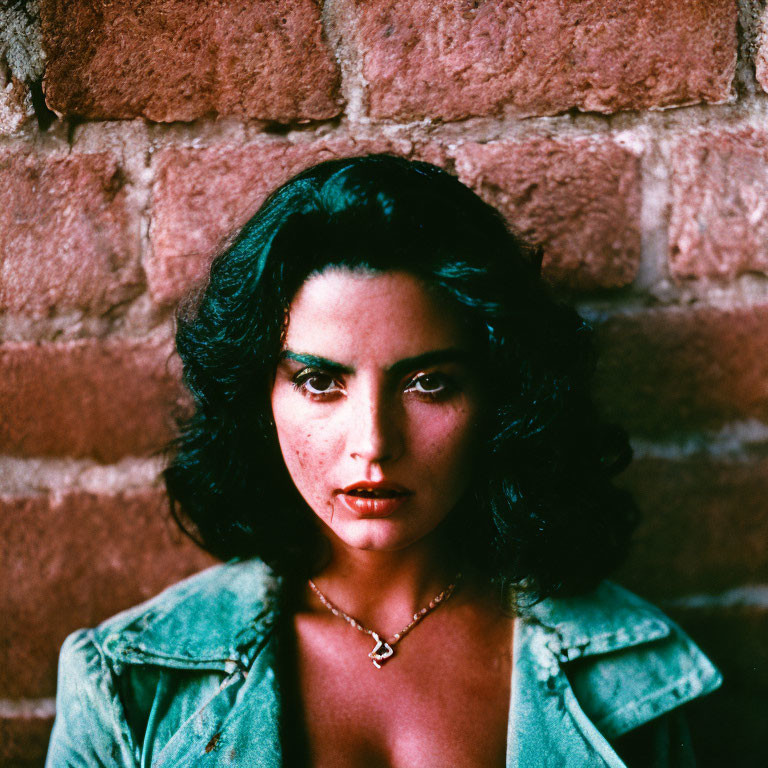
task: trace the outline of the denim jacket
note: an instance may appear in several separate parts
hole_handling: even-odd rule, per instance
[[[64,642],[60,660],[56,718],[46,764],[48,768],[111,766],[138,768],[180,768],[218,766],[281,767],[280,689],[276,675],[275,624],[280,583],[261,561],[251,560],[216,566],[172,587],[146,603],[115,616],[95,629],[77,631]],[[516,620],[506,768],[600,768],[625,766],[612,744],[625,734],[650,722],[659,723],[677,706],[715,689],[721,681],[718,671],[679,628],[654,607],[615,584],[606,581],[592,593],[578,598],[544,600]],[[656,766],[688,765],[675,736],[655,753]]]

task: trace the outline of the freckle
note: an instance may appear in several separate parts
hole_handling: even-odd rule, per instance
[[[216,733],[209,741],[205,748],[205,753],[209,753],[215,749],[220,739],[221,735],[220,733]]]

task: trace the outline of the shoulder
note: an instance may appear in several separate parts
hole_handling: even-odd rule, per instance
[[[530,634],[538,637],[539,660],[554,665],[565,673],[580,707],[601,732],[609,739],[622,735],[691,700],[715,690],[721,683],[721,674],[685,632],[658,608],[616,584],[605,581],[591,592],[577,597],[545,600],[528,610],[526,625]]]
[[[145,726],[156,692],[153,685],[170,672],[188,670],[200,671],[195,685],[185,673],[184,695],[175,703],[172,730],[177,729],[218,685],[218,680],[249,668],[270,634],[276,608],[277,579],[261,561],[251,560],[219,565],[176,584],[146,602],[114,616],[93,629],[78,630],[67,638],[60,653],[55,724],[49,748],[48,765],[57,766],[89,764],[134,766]]]
[[[52,767],[82,765],[133,765],[135,748],[131,732],[117,705],[117,694],[114,675],[94,638],[94,630],[81,630],[69,636],[63,644],[60,655],[56,702],[56,717],[50,740],[46,765]]]
[[[264,563],[254,559],[215,566],[170,587],[151,599],[116,615],[92,629],[79,630],[68,637],[61,649],[59,665],[59,688],[83,687],[83,681],[97,681],[99,686],[111,676],[119,675],[126,666],[155,667],[231,672],[234,667],[248,667],[274,623],[276,613],[278,580]]]
[[[215,566],[170,587],[148,601],[121,613],[104,622],[94,630],[94,639],[108,659],[117,664],[158,664],[171,667],[191,667],[229,660],[241,661],[272,626],[276,609],[279,580],[263,562],[253,559],[226,563]]]

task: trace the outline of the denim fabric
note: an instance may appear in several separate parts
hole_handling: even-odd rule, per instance
[[[273,768],[281,767],[279,686],[275,677],[275,620],[280,584],[263,563],[253,560],[220,565],[178,584],[146,603],[116,616],[94,629],[77,631],[64,643],[60,659],[57,714],[48,754],[47,768],[107,766],[178,768],[234,765]],[[594,593],[576,599],[543,601],[515,620],[515,646],[508,734],[507,768],[625,766],[611,742],[649,722],[666,723],[665,713],[719,686],[720,674],[680,629],[652,606],[614,584],[605,581]],[[661,766],[686,765],[678,739],[670,752],[668,737]]]

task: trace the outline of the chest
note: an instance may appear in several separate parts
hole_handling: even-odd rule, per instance
[[[504,766],[509,714],[512,645],[511,619],[477,625],[440,620],[436,614],[431,624],[420,627],[395,647],[395,655],[377,670],[367,656],[375,644],[371,638],[336,620],[296,619],[297,689],[301,705],[301,721],[310,762],[314,767],[354,768],[358,766],[392,768],[443,766],[449,764],[458,768]]]

